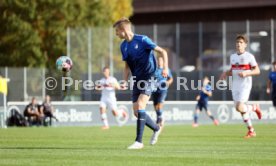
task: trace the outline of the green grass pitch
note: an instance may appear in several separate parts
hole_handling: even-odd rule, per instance
[[[255,125],[257,138],[245,139],[243,137],[246,133],[246,126],[242,125],[222,125],[218,126],[208,125],[202,125],[197,128],[192,128],[191,125],[169,125],[165,127],[159,138],[158,143],[154,146],[150,146],[149,142],[152,132],[146,127],[143,140],[145,147],[141,150],[127,150],[126,147],[134,142],[135,132],[135,126],[115,127],[111,127],[109,130],[103,131],[98,127],[61,127],[45,128],[41,127],[0,129],[0,166],[24,165],[33,166],[40,166],[44,165],[59,166],[81,165],[86,166],[91,165],[96,166],[100,165],[117,166],[125,165],[130,166],[154,165],[159,166],[163,165],[174,166],[179,165],[220,166],[224,165],[231,166],[270,165],[276,166],[276,124],[263,124]]]

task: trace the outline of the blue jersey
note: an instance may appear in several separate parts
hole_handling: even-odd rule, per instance
[[[272,72],[270,72],[269,75],[269,80],[270,80],[272,84],[272,88],[273,92],[276,92],[276,72],[274,71]]]
[[[121,48],[123,62],[125,60],[131,70],[132,76],[135,76],[134,80],[146,80],[150,79],[150,77],[154,75],[156,68],[156,62],[153,51],[156,46],[157,45],[150,40],[147,36],[135,34],[133,38],[129,43],[125,39],[122,43],[120,48]]]
[[[166,84],[165,84],[167,80],[170,80],[168,79],[172,78],[172,74],[169,68],[168,72],[168,76],[167,77],[163,77],[162,72],[163,72],[163,68],[157,68],[156,72],[155,73],[155,77],[157,81],[158,85],[159,86],[157,87],[162,87],[162,90],[166,90],[168,89],[163,88],[166,87]],[[161,90],[160,88],[156,89],[159,90]]]
[[[209,96],[202,91],[200,93],[200,98],[199,102],[203,103],[204,102],[208,102]],[[204,87],[206,91],[211,92],[212,90],[212,88],[209,84]]]

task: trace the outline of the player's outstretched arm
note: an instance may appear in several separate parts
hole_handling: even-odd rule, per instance
[[[168,75],[168,56],[166,51],[162,48],[158,46],[156,46],[154,50],[158,53],[163,57],[164,64],[164,68],[162,73],[163,77],[167,77]]]

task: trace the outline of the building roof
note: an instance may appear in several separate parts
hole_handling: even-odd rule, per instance
[[[251,20],[259,20],[276,19],[276,0],[133,0],[134,14],[131,18],[131,21],[135,24],[143,24],[162,23],[185,22],[201,22],[220,21],[228,21]]]
[[[224,9],[247,8],[258,7],[267,7],[276,6],[276,0],[134,0],[133,2],[134,10],[134,14],[149,13],[167,12],[186,11],[205,10]]]

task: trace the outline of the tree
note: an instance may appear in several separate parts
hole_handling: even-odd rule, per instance
[[[132,13],[131,0],[76,0],[72,1],[54,0],[2,0],[0,3],[0,20],[1,24],[0,29],[0,66],[12,66],[16,67],[20,66],[37,67],[41,67],[45,66],[51,68],[55,63],[56,58],[62,55],[66,55],[66,27],[72,27],[109,26],[117,19],[123,16],[130,16]]]

